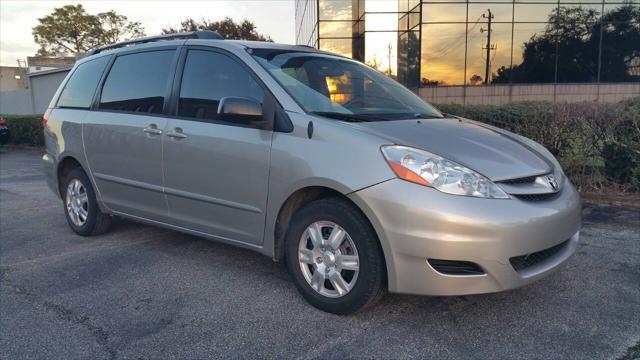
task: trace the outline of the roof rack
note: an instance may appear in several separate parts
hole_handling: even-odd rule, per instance
[[[94,55],[103,51],[120,48],[128,46],[165,40],[188,39],[214,39],[223,40],[223,37],[218,33],[214,31],[204,30],[199,31],[195,31],[175,33],[153,36],[139,38],[103,46],[91,50],[86,53],[86,56]]]

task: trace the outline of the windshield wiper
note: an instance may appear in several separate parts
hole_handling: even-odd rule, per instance
[[[415,118],[422,119],[442,119],[447,117],[447,115],[443,113],[444,116],[436,116],[429,114],[420,113],[416,113],[412,116]]]
[[[353,122],[379,121],[386,120],[386,119],[370,115],[362,114],[352,114],[336,112],[332,112],[312,111],[311,114],[327,117],[335,119]]]

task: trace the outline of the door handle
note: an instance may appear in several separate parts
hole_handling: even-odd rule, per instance
[[[164,132],[160,129],[158,129],[156,124],[152,123],[143,129],[143,133],[144,132],[151,135],[160,135]]]
[[[166,134],[169,137],[177,139],[183,139],[188,137],[185,133],[184,135],[182,128],[176,127],[171,131]]]

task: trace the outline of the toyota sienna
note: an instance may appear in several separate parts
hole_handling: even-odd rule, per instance
[[[439,296],[487,293],[516,288],[544,277],[567,261],[577,247],[581,222],[580,197],[554,157],[541,145],[524,137],[478,122],[442,113],[393,80],[356,61],[308,47],[259,42],[222,40],[216,32],[199,31],[144,38],[97,48],[78,61],[56,93],[44,116],[46,149],[43,159],[48,184],[62,200],[68,224],[75,233],[86,236],[105,233],[114,215],[251,249],[285,263],[302,297],[321,310],[342,314],[354,312],[377,301],[385,292]]]

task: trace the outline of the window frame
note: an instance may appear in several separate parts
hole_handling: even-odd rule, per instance
[[[127,51],[123,51],[113,55],[106,68],[106,71],[104,72],[99,84],[98,90],[94,96],[93,102],[90,111],[104,112],[143,116],[168,117],[168,108],[171,98],[173,77],[170,75],[175,74],[177,66],[181,46],[177,45],[167,45],[165,46],[161,46],[139,49],[134,49]],[[169,73],[165,87],[163,106],[162,112],[158,113],[144,113],[132,111],[126,111],[100,108],[100,102],[104,86],[108,77],[112,70],[116,60],[122,56],[161,51],[166,51],[168,50],[173,50],[174,52],[172,61],[168,71]]]
[[[83,110],[88,111],[92,109],[96,99],[96,95],[101,91],[103,79],[106,73],[107,73],[111,66],[113,59],[112,60],[113,55],[105,55],[103,56],[98,56],[94,58],[83,61],[77,64],[72,70],[69,75],[64,82],[58,95],[55,101],[55,106],[52,107],[55,109],[60,109]],[[95,89],[93,94],[87,107],[69,106],[64,106],[59,103],[61,98],[67,86],[80,66],[99,59],[103,57],[108,57],[107,62],[101,73],[99,78]]]
[[[248,64],[231,52],[221,48],[209,46],[197,45],[188,45],[180,47],[179,52],[177,65],[173,81],[171,95],[171,100],[167,110],[168,116],[175,119],[198,122],[209,124],[232,126],[261,130],[265,130],[252,125],[236,123],[215,119],[202,119],[178,115],[179,102],[183,76],[189,51],[207,51],[225,56],[243,68],[248,74],[259,86],[264,91],[264,96],[262,105],[263,115],[269,122],[268,131],[272,131],[277,132],[282,130],[275,125],[275,114],[279,109],[283,109],[275,97],[270,90]]]

